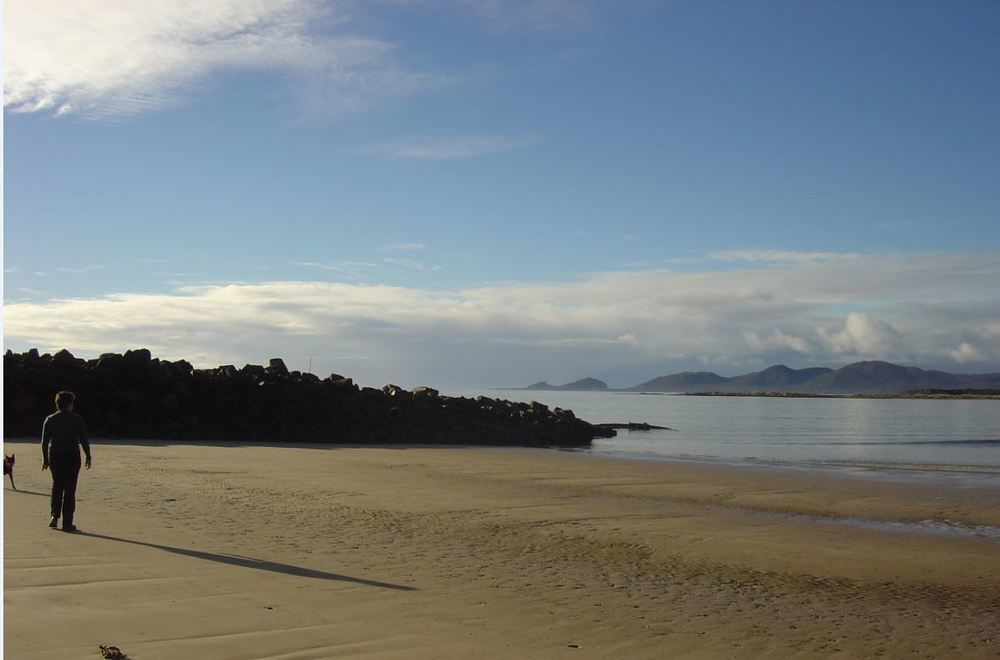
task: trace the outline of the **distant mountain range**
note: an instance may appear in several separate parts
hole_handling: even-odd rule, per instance
[[[792,392],[826,394],[900,393],[916,390],[945,389],[1000,389],[1000,373],[972,374],[958,374],[903,366],[881,361],[864,361],[850,364],[839,369],[821,367],[800,369],[793,369],[783,365],[775,365],[761,371],[728,378],[711,372],[684,372],[658,377],[635,386],[612,391],[605,382],[592,378],[586,378],[562,385],[550,385],[543,381],[521,389],[535,390],[582,391],[665,392],[689,393],[694,392]]]

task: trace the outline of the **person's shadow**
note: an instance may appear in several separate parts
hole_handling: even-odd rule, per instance
[[[5,492],[11,494],[15,493],[20,494],[24,494],[33,495],[37,496],[50,497],[50,493],[45,493],[28,490],[20,489],[5,489]]]
[[[258,559],[238,555],[213,553],[152,543],[81,531],[78,535],[147,547],[185,556],[226,564],[302,577],[324,580],[332,580],[348,582],[372,587],[405,591],[416,591],[415,587],[360,578]]]

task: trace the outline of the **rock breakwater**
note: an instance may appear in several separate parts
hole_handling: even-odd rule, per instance
[[[339,443],[347,444],[394,443],[536,446],[583,446],[596,437],[608,437],[615,433],[578,419],[571,410],[551,409],[539,402],[522,403],[480,396],[473,398],[443,396],[431,387],[417,387],[411,391],[391,384],[379,389],[358,386],[351,379],[335,373],[322,379],[314,374],[288,370],[281,359],[275,358],[265,365],[225,365],[212,369],[196,369],[185,360],[170,361],[154,358],[147,349],[130,350],[122,354],[109,353],[95,359],[76,358],[67,350],[41,355],[34,349],[21,354],[8,351],[4,356],[4,433],[8,438],[39,435],[43,418],[53,410],[53,393],[67,388],[78,394],[78,411],[84,416],[93,437],[116,438]]]

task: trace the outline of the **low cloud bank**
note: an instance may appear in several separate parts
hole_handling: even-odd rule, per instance
[[[189,287],[162,294],[117,293],[98,298],[12,304],[5,307],[5,341],[15,348],[67,349],[85,355],[143,345],[162,357],[185,357],[200,366],[261,361],[271,356],[285,356],[291,368],[338,371],[374,384],[431,382],[459,386],[513,385],[536,380],[612,374],[629,385],[669,369],[711,368],[730,375],[781,361],[793,366],[842,364],[859,359],[877,359],[970,372],[1000,370],[1000,253],[849,256],[769,260],[731,256],[722,270],[693,272],[655,271],[599,274],[573,283],[527,283],[449,290],[302,281],[269,282]]]

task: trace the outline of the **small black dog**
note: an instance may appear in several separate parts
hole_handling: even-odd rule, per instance
[[[4,455],[3,468],[3,475],[9,475],[13,490],[16,490],[16,486],[14,482],[13,471],[14,466],[15,462],[15,454],[9,455],[11,456]]]

